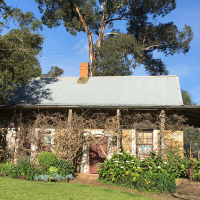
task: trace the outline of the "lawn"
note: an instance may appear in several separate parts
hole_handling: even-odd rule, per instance
[[[0,199],[4,200],[9,199],[38,199],[42,200],[61,199],[69,200],[72,199],[87,199],[96,200],[94,199],[102,200],[106,199],[111,200],[121,199],[125,200],[127,199],[142,200],[154,200],[151,198],[145,197],[138,194],[118,190],[114,189],[100,187],[81,184],[71,183],[65,183],[59,182],[55,183],[51,182],[38,182],[13,179],[6,177],[0,177]]]

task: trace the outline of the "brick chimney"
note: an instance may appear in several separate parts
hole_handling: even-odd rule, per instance
[[[80,76],[77,82],[77,84],[86,84],[88,81],[89,77],[90,67],[88,62],[82,62],[80,65]]]

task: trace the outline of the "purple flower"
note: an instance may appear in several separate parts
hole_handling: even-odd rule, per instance
[[[9,124],[11,125],[9,126],[14,127],[14,123],[13,122]]]
[[[151,122],[148,120],[146,120],[146,123],[149,124]]]

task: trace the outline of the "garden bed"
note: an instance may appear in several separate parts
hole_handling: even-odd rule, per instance
[[[167,153],[167,161],[164,160],[158,155],[154,152],[151,152],[151,155],[141,162],[136,156],[128,155],[125,151],[120,154],[114,154],[110,160],[106,160],[106,162],[98,165],[102,167],[98,170],[99,176],[99,181],[110,184],[124,187],[132,189],[136,189],[141,192],[160,193],[172,194],[176,186],[175,179],[179,178],[183,178],[188,179],[190,174],[188,172],[190,167],[193,166],[193,181],[200,181],[200,162],[194,160],[188,161],[184,159],[176,152],[171,148]]]

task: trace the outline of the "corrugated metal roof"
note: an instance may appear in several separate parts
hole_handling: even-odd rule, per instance
[[[32,78],[26,86],[21,88],[18,88],[15,93],[9,100],[14,104],[32,105],[43,106],[81,106],[96,106],[107,107],[118,106],[122,107],[137,106],[178,106],[183,105],[179,82],[178,76],[150,76],[152,77],[144,76],[145,77],[131,76],[124,77],[118,76],[112,77],[90,77],[87,84],[77,84],[78,77],[68,78]]]

